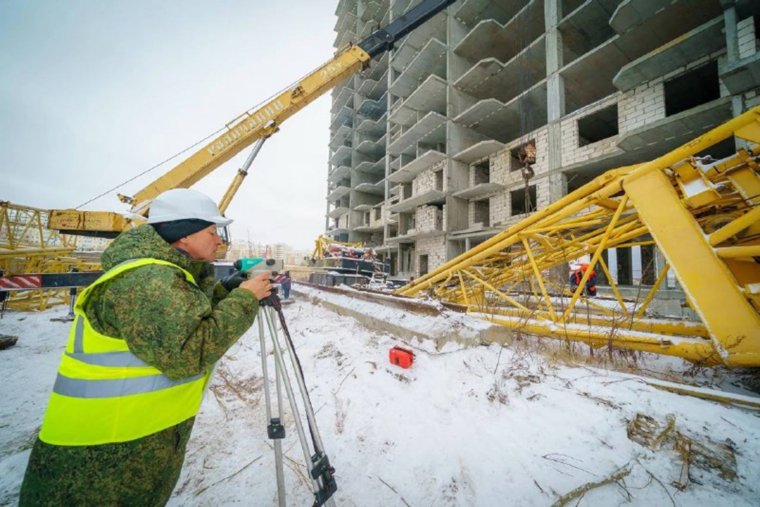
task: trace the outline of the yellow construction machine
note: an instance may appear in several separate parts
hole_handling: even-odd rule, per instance
[[[429,294],[519,333],[586,342],[593,347],[607,346],[679,356],[699,364],[760,367],[760,107],[755,108],[651,162],[611,170],[488,240],[398,290],[398,294],[411,296]],[[655,245],[664,258],[652,287],[634,300],[624,300],[602,256],[607,249]],[[649,316],[648,307],[671,270],[698,319],[687,321]],[[735,154],[720,160],[697,156],[733,135],[741,147]],[[586,283],[594,270],[604,274],[610,289],[608,297],[585,297]],[[581,280],[569,285],[566,271],[569,262],[584,256],[591,258]]]

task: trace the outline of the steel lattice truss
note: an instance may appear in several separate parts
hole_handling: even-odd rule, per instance
[[[397,293],[410,296],[426,294],[461,306],[491,321],[528,334],[583,341],[594,346],[612,346],[679,356],[700,363],[739,366],[760,366],[760,210],[760,177],[757,170],[760,151],[760,108],[756,108],[653,161],[610,171],[401,289]],[[605,249],[654,244],[666,259],[653,284],[636,301],[625,301],[601,255]],[[692,322],[647,317],[647,309],[668,274],[672,270],[700,321]],[[749,146],[720,161],[694,157],[732,135]],[[613,298],[591,298],[581,295],[592,268],[606,275]],[[589,267],[574,292],[567,281],[568,263],[585,255],[590,257]]]

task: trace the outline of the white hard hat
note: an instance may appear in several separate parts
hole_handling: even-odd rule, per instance
[[[153,200],[150,207],[148,217],[148,223],[151,224],[189,219],[199,219],[222,226],[230,224],[233,220],[225,218],[211,198],[200,192],[190,189],[173,189],[162,193]]]

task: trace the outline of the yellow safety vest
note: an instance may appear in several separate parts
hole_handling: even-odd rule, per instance
[[[167,265],[181,270],[189,282],[197,285],[193,277],[189,272],[170,262],[149,258],[125,262],[108,271],[81,293],[75,306],[75,320],[59,367],[56,381],[48,404],[39,437],[45,443],[63,446],[81,446],[130,441],[152,434],[175,425],[196,415],[201,403],[205,385],[209,377],[209,372],[178,380],[172,380],[131,353],[124,339],[102,335],[92,327],[83,309],[88,298],[94,288],[128,270],[151,264]]]

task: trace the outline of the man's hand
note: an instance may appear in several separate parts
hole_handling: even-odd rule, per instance
[[[257,274],[253,277],[243,282],[239,286],[239,288],[247,290],[251,292],[255,296],[257,300],[261,300],[269,296],[272,291],[272,285],[270,281],[270,274],[266,272],[262,272]]]
[[[232,291],[234,289],[239,287],[242,283],[248,279],[246,272],[234,271],[233,273],[221,279],[221,283],[224,288],[228,291]]]

